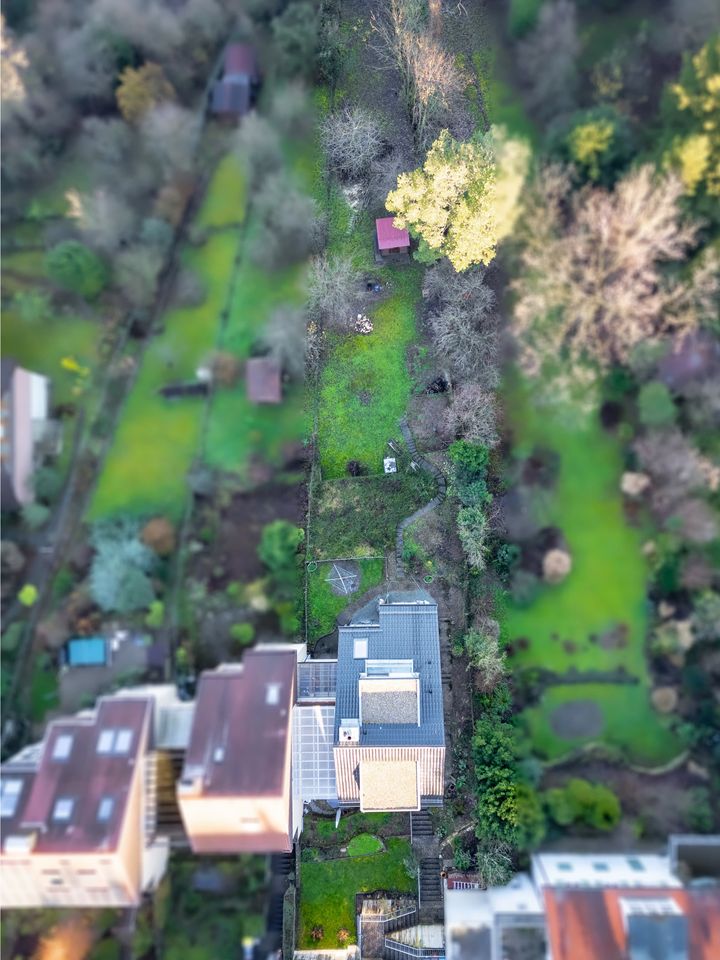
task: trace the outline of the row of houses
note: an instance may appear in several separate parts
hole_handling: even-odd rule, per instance
[[[277,644],[249,650],[241,664],[224,665],[201,676],[195,701],[182,702],[171,684],[131,688],[100,699],[94,709],[50,723],[42,742],[26,748],[0,767],[2,838],[0,857],[0,901],[5,907],[133,905],[162,878],[172,846],[186,845],[199,854],[290,851],[301,832],[305,804],[321,800],[340,810],[413,811],[443,802],[445,752],[437,606],[425,591],[377,597],[339,630],[338,659],[312,660],[304,645]]]
[[[716,960],[720,955],[720,836],[673,836],[662,853],[543,853],[532,856],[529,872],[516,875],[507,886],[484,889],[472,876],[451,874],[444,883],[446,960],[505,960],[512,957],[527,960]]]

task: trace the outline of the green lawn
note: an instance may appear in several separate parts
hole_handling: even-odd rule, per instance
[[[247,200],[247,179],[240,160],[233,154],[228,154],[220,162],[214,173],[196,221],[198,226],[209,228],[221,228],[242,223],[245,219]]]
[[[63,403],[78,400],[73,390],[77,380],[76,375],[60,367],[62,358],[71,357],[81,365],[90,367],[91,373],[97,361],[97,348],[101,329],[100,322],[82,318],[55,317],[38,324],[23,323],[15,311],[10,309],[3,311],[1,338],[3,356],[11,357],[28,369],[48,376],[52,380],[53,402]]]
[[[387,852],[369,856],[362,856],[322,862],[302,863],[300,881],[299,930],[299,949],[337,948],[339,944],[337,937],[338,931],[344,928],[350,933],[350,942],[355,942],[355,894],[379,889],[407,893],[416,892],[416,881],[408,875],[403,862],[411,853],[410,843],[404,839],[390,838],[386,842]],[[317,926],[324,928],[324,937],[318,941],[312,941],[311,930]]]
[[[381,852],[383,848],[383,843],[379,838],[371,834],[360,834],[352,839],[347,846],[347,850],[348,856],[354,857],[361,856],[369,856]]]
[[[535,445],[551,448],[560,455],[560,471],[557,484],[539,516],[543,525],[556,525],[563,531],[572,555],[573,571],[562,584],[543,588],[537,600],[524,610],[509,605],[505,627],[510,641],[523,637],[530,642],[527,650],[516,652],[515,666],[538,666],[561,673],[574,666],[581,670],[609,670],[624,664],[628,672],[643,679],[646,675],[644,641],[649,622],[646,596],[647,564],[641,552],[642,532],[629,526],[625,520],[619,484],[623,467],[619,443],[602,429],[596,416],[583,427],[566,427],[561,416],[532,405],[519,387],[509,387],[505,392],[505,409],[514,432],[515,449],[528,454]],[[627,646],[606,651],[600,643],[592,643],[589,638],[621,624],[626,628]],[[578,649],[570,653],[562,645],[570,640]]]
[[[382,473],[382,460],[387,452],[387,440],[398,437],[398,422],[405,412],[411,391],[412,383],[406,360],[407,349],[415,337],[415,309],[420,293],[421,269],[413,264],[387,271],[392,285],[390,296],[370,312],[375,330],[369,335],[347,336],[337,342],[331,352],[321,377],[319,411],[320,460],[324,478],[329,479],[345,476],[348,460],[359,460],[372,475]]]
[[[200,306],[173,309],[164,318],[165,331],[148,346],[137,381],[127,402],[90,509],[92,519],[122,513],[145,515],[159,512],[177,518],[182,510],[186,487],[186,474],[199,448],[201,423],[205,407],[204,398],[188,397],[166,400],[157,393],[165,384],[193,379],[197,368],[216,345],[222,312],[225,307],[239,240],[238,229],[230,228],[212,234],[203,246],[186,250],[183,256],[188,266],[198,272],[206,284],[206,298]],[[199,217],[215,199],[211,189]],[[226,168],[221,163],[217,174],[224,177]]]
[[[360,584],[357,592],[349,597],[335,595],[326,581],[331,566],[327,564],[319,564],[315,570],[308,572],[308,639],[312,642],[328,634],[334,629],[337,618],[349,603],[368,590],[382,582],[384,571],[384,562],[383,558],[365,560],[360,562]]]
[[[666,726],[650,707],[647,692],[648,677],[644,646],[649,619],[646,595],[647,566],[641,551],[642,532],[626,524],[619,485],[623,467],[619,443],[602,429],[596,416],[577,426],[569,426],[561,411],[535,407],[518,381],[510,381],[504,392],[505,407],[518,453],[527,454],[537,445],[553,449],[560,455],[560,470],[556,486],[538,514],[543,525],[555,525],[563,531],[572,555],[573,570],[563,584],[543,587],[537,599],[527,609],[508,604],[503,627],[508,640],[516,644],[512,668],[536,667],[562,674],[572,667],[579,671],[614,670],[621,667],[641,681],[638,686],[592,684],[584,690],[601,704],[608,721],[600,739],[624,748],[630,756],[649,764],[677,753],[677,742],[667,734]],[[536,748],[554,758],[578,743],[561,740],[550,733],[547,717],[557,702],[582,697],[577,686],[560,686],[549,689],[539,707],[527,712]],[[606,647],[592,638],[621,625],[625,632],[625,645]],[[517,645],[518,638],[525,638],[526,650]],[[615,704],[625,708],[616,714]]]
[[[340,557],[378,556],[394,544],[397,525],[401,520],[432,499],[436,492],[435,480],[428,474],[409,472],[405,460],[400,457],[398,474],[375,477],[363,477],[324,482],[317,491],[311,524],[310,549],[313,559],[326,559]]]
[[[591,741],[601,742],[621,751],[630,761],[649,766],[658,766],[671,761],[684,747],[679,737],[669,730],[669,723],[654,710],[650,702],[648,689],[646,685],[594,684],[556,685],[547,689],[538,706],[526,710],[523,715],[528,724],[534,746],[540,755],[547,759],[558,759],[573,749]],[[597,737],[565,739],[557,736],[550,723],[550,715],[559,706],[575,700],[591,700],[599,706],[603,714],[604,728]]]

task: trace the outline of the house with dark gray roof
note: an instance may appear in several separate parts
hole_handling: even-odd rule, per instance
[[[339,628],[333,749],[338,803],[342,807],[359,807],[363,811],[401,811],[443,803],[445,744],[437,605],[426,591],[407,593],[392,593],[375,599],[356,614],[348,625]]]

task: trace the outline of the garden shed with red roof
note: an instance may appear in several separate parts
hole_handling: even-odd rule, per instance
[[[408,259],[410,244],[410,239],[408,231],[395,226],[393,217],[383,217],[375,220],[376,232],[375,242],[376,250],[376,260],[382,262]]]

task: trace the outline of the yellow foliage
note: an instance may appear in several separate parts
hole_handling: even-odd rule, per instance
[[[666,160],[678,166],[688,193],[695,193],[701,185],[710,196],[720,196],[720,34],[710,40],[686,63],[678,83],[671,85],[670,90],[675,99],[678,110],[689,114],[689,131],[693,124],[698,130],[676,140]]]
[[[396,214],[395,221],[398,226],[410,229],[421,241],[419,255],[421,259],[431,259],[446,255],[458,273],[475,264],[488,264],[494,259],[498,243],[512,231],[518,215],[519,196],[529,165],[530,149],[524,141],[508,139],[504,128],[494,128],[486,136],[470,142],[456,142],[447,130],[442,131],[429,150],[422,168],[399,176],[397,188],[389,194],[386,202],[387,210]]]
[[[705,179],[708,169],[712,147],[710,137],[705,133],[691,134],[684,139],[676,141],[671,152],[672,159],[679,169],[680,175],[688,195],[694,195],[698,187]]]
[[[592,179],[598,179],[600,175],[600,159],[610,146],[614,136],[614,125],[610,120],[602,119],[578,125],[569,133],[568,142],[571,156],[579,164],[587,168]]]
[[[121,75],[116,95],[119,110],[127,121],[133,123],[138,123],[148,111],[162,102],[175,99],[175,92],[160,65],[148,62],[137,68],[127,67]]]

